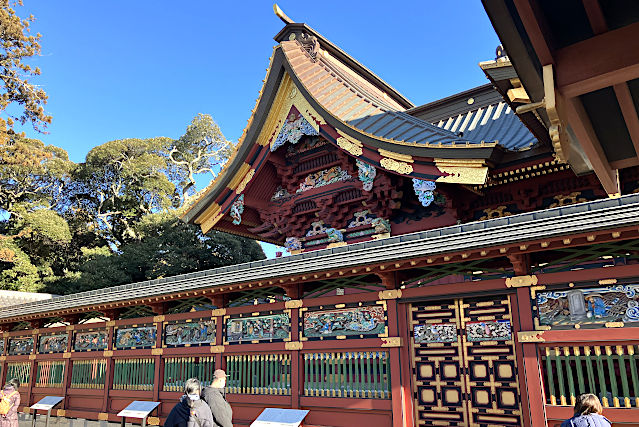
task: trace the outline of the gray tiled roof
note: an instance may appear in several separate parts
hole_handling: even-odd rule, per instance
[[[314,251],[283,258],[258,261],[177,276],[69,295],[8,308],[0,309],[0,319],[23,315],[166,294],[184,291],[299,274],[305,274],[324,270],[400,260],[500,245],[506,245],[543,238],[589,232],[639,224],[639,193],[615,199],[608,199],[459,225],[334,248]]]

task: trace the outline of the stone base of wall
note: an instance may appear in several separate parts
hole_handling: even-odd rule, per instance
[[[116,422],[101,421],[71,418],[50,416],[49,425],[51,427],[120,427],[122,423]],[[19,413],[19,427],[31,427],[33,420],[32,415],[29,414]],[[45,427],[46,415],[42,415],[38,414],[36,420],[36,427]],[[126,422],[126,427],[139,427],[141,424],[134,424]]]

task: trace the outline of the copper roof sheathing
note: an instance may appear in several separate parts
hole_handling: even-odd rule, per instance
[[[481,144],[481,139],[462,138],[451,132],[405,113],[404,108],[381,90],[324,50],[320,50],[314,59],[298,40],[280,42],[283,52],[293,72],[307,91],[322,107],[336,118],[360,131],[378,138],[399,142],[418,144],[440,144],[444,146]]]

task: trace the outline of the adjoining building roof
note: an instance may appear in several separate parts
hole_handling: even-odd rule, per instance
[[[283,258],[258,261],[149,281],[58,297],[48,300],[29,303],[20,306],[0,309],[0,320],[19,316],[169,294],[173,293],[288,276],[294,274],[308,274],[336,268],[348,268],[376,263],[381,263],[490,247],[512,245],[520,242],[639,225],[639,193],[618,198],[601,200],[448,227],[334,248],[314,251]]]
[[[0,308],[8,307],[23,304],[34,301],[39,301],[53,298],[54,295],[46,293],[22,292],[18,291],[0,290]]]
[[[529,148],[538,143],[537,139],[522,122],[520,118],[512,110],[492,84],[486,84],[407,111],[410,114],[455,134],[460,138],[472,140],[497,141],[498,145],[508,150],[517,151]]]

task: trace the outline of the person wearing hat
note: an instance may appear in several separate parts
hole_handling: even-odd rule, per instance
[[[225,397],[226,374],[224,370],[218,369],[214,371],[213,377],[214,378],[210,386],[203,388],[201,397],[210,407],[214,422],[214,426],[225,427],[233,427],[232,420],[232,409]]]

